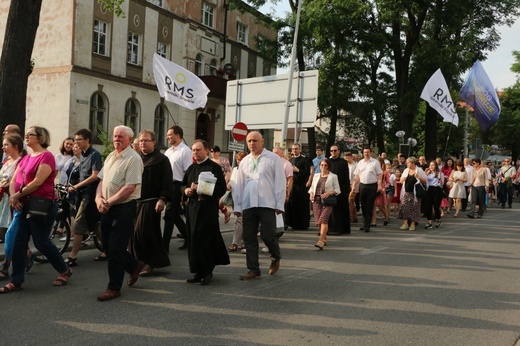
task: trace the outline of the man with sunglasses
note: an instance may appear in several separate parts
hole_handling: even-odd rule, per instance
[[[512,208],[512,202],[514,194],[513,180],[516,178],[516,171],[515,167],[511,163],[511,159],[507,157],[504,161],[504,165],[502,165],[497,176],[499,179],[498,190],[499,188],[499,202],[504,210],[506,202],[507,200],[508,208]]]
[[[469,214],[466,216],[473,219],[475,212],[477,203],[479,206],[477,216],[477,218],[482,218],[485,208],[485,195],[489,188],[489,184],[491,179],[491,175],[489,169],[481,164],[481,160],[477,158],[472,160],[473,168],[470,178],[470,187],[469,192],[471,195],[471,205]]]

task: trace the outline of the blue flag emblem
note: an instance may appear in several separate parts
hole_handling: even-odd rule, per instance
[[[476,61],[472,67],[463,86],[462,87],[460,93],[461,98],[469,105],[473,108],[475,117],[484,132],[486,130],[498,120],[501,110],[498,96],[491,81],[479,61]]]

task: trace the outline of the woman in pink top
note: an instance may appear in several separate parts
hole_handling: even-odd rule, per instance
[[[55,160],[53,154],[46,149],[50,144],[50,138],[49,133],[45,128],[34,126],[29,128],[25,136],[25,144],[32,150],[32,154],[26,156],[21,160],[9,186],[10,194],[9,203],[14,212],[14,218],[18,218],[18,227],[14,244],[12,256],[13,271],[10,282],[0,289],[0,294],[20,290],[25,278],[25,264],[27,244],[30,236],[32,236],[34,245],[50,262],[59,275],[52,285],[57,286],[62,286],[66,284],[72,273],[64,261],[58,250],[48,237],[51,227],[57,211],[57,205],[54,190],[54,180],[56,173]],[[54,202],[45,221],[36,220],[28,214],[28,200],[33,197],[41,197],[55,201]]]

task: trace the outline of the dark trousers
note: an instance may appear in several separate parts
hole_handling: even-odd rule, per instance
[[[377,182],[372,184],[360,184],[360,200],[362,213],[364,221],[364,229],[370,229],[375,200],[377,192]]]
[[[112,206],[106,214],[101,214],[101,225],[103,246],[108,257],[108,265],[109,283],[107,289],[121,291],[125,271],[131,273],[136,269],[138,262],[136,258],[127,250],[129,242],[134,226],[136,211],[136,200]]]
[[[181,182],[173,182],[173,198],[172,202],[167,203],[165,211],[164,222],[163,241],[163,245],[168,252],[169,250],[169,245],[173,232],[174,225],[176,226],[182,236],[186,239],[186,226],[185,222],[182,217],[183,213],[183,209],[181,205],[182,195],[181,186]]]
[[[477,203],[479,206],[478,215],[482,216],[484,212],[485,208],[485,197],[486,193],[484,185],[479,187],[472,187],[471,192],[471,198],[472,200],[469,215],[474,215]]]
[[[272,259],[280,259],[281,257],[279,244],[276,235],[276,217],[275,210],[270,208],[263,208],[258,207],[246,209],[242,212],[243,236],[244,242],[246,249],[246,260],[249,271],[259,274],[261,273],[259,263],[259,246],[257,234],[260,226],[260,237],[268,248]]]
[[[333,206],[332,214],[329,220],[329,233],[336,234],[346,234],[351,233],[350,222],[349,202],[348,199],[350,191],[348,187],[341,186],[341,193],[337,197],[337,204]]]
[[[504,183],[502,182],[498,184],[499,194],[498,193],[499,199],[499,203],[503,206],[505,206],[506,202],[510,207],[512,204],[514,192],[513,184],[512,183],[509,187]]]
[[[424,205],[424,209],[427,220],[433,220],[433,215],[435,215],[435,219],[440,220],[441,218],[440,205],[442,201],[443,197],[443,191],[442,187],[438,187],[430,186],[427,191],[426,198],[422,198],[421,205]]]

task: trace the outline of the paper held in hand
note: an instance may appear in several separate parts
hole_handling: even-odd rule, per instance
[[[211,172],[201,172],[199,176],[198,181],[197,194],[202,195],[200,194],[205,195],[212,196],[214,191],[215,186],[217,179]]]

